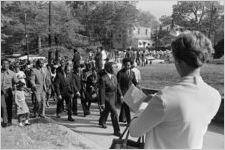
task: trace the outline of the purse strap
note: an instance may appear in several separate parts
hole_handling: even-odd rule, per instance
[[[127,124],[127,125],[121,136],[120,135],[119,139],[122,139],[125,133],[127,132],[125,140],[125,142],[126,144],[129,136],[129,129],[128,131],[129,127],[129,124]],[[140,137],[139,137],[137,141],[139,143],[140,143],[142,139],[142,143],[144,143],[144,135]],[[135,119],[134,117],[131,121],[134,119]]]
[[[125,133],[128,131],[129,125],[127,126],[126,127],[122,134],[119,138],[120,139],[122,139]]]

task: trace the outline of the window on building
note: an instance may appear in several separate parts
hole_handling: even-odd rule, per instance
[[[148,29],[146,29],[146,36],[148,33]]]
[[[138,28],[138,36],[140,33],[140,28]]]

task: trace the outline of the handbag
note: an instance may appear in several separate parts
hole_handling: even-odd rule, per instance
[[[129,129],[128,125],[122,134],[119,138],[120,139],[113,139],[112,143],[110,147],[110,149],[144,149],[144,136],[138,138],[138,140],[136,141],[128,139],[129,134],[128,127]],[[126,132],[126,136],[124,140],[123,137],[125,134]]]

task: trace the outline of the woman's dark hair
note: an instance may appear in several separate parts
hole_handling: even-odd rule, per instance
[[[205,35],[198,31],[187,31],[189,32],[185,32],[180,35],[173,41],[171,45],[173,54],[175,59],[181,60],[185,62],[188,65],[194,68],[197,68],[202,66],[208,59],[210,55],[214,50],[212,46],[211,42]]]
[[[124,58],[122,61],[123,65],[124,65],[128,62],[130,62],[132,65],[132,60],[128,57],[129,58]]]
[[[113,62],[107,62],[104,67],[106,72],[113,74],[114,73],[113,68]]]

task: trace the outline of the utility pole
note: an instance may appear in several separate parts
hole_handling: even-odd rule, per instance
[[[48,59],[48,64],[51,64],[52,54],[51,46],[52,46],[51,32],[51,1],[49,1],[49,46]]]
[[[49,47],[53,46],[52,45],[51,36],[51,23],[52,25],[51,20],[51,1],[49,1]]]
[[[210,40],[211,34],[212,23],[213,19],[212,21],[214,10],[214,3],[212,2],[211,8],[210,19],[210,23],[209,28],[208,37]]]
[[[25,33],[26,43],[27,57],[28,62],[29,60],[29,54],[28,41],[27,28],[27,21],[26,20],[27,16],[26,11],[24,15],[25,15]]]

